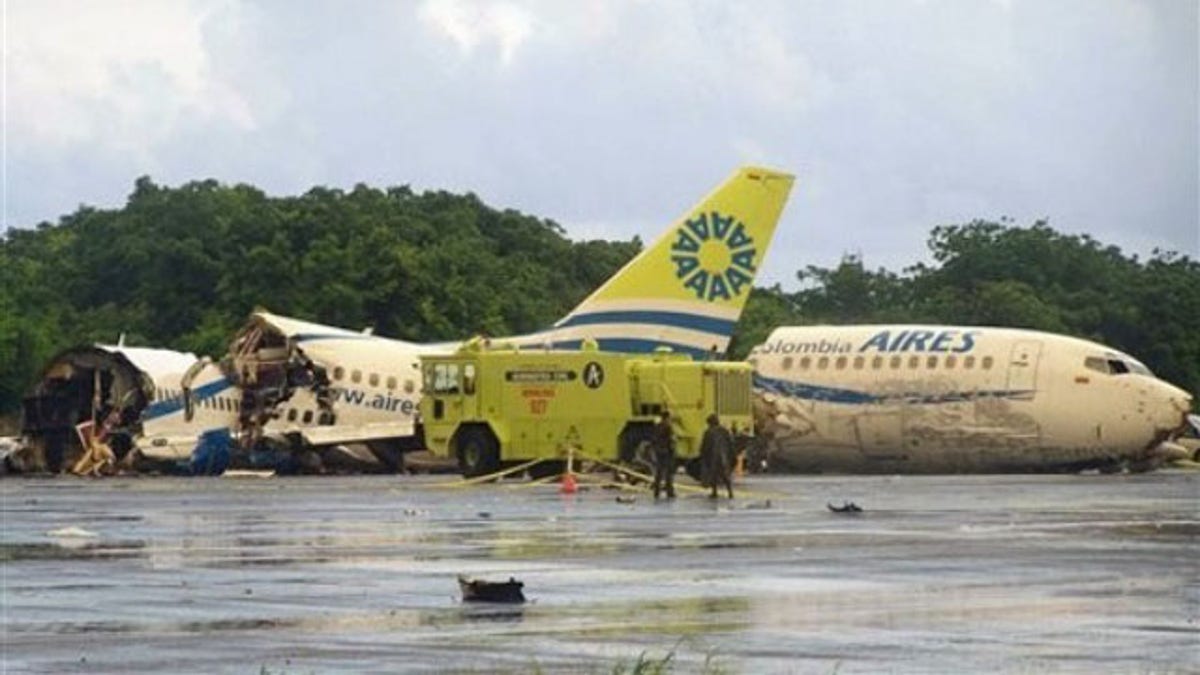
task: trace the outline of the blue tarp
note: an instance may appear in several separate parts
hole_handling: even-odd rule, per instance
[[[219,428],[206,431],[201,434],[199,442],[192,453],[189,468],[192,475],[219,475],[224,472],[229,465],[233,440],[228,428]]]

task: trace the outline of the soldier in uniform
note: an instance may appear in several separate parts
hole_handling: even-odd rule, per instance
[[[673,477],[675,470],[675,440],[669,412],[664,409],[660,420],[653,429],[650,441],[655,461],[655,467],[653,489],[655,500],[659,498],[661,490],[665,487],[667,499],[674,499],[676,495],[674,490]]]
[[[733,499],[731,475],[734,452],[734,439],[732,433],[721,425],[717,414],[710,414],[707,419],[708,426],[702,438],[700,451],[703,482],[711,488],[710,499],[717,499],[718,486],[722,484],[726,487],[728,498]]]

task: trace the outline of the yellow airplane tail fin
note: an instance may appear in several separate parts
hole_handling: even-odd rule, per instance
[[[596,339],[602,349],[626,352],[645,352],[664,346],[698,356],[725,353],[794,182],[794,176],[762,167],[742,167],[698,203],[665,232],[543,336],[545,343],[563,347],[577,346],[584,338]]]

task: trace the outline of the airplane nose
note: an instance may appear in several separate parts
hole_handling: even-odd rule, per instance
[[[1164,405],[1159,406],[1163,420],[1169,428],[1181,427],[1187,423],[1187,415],[1192,411],[1192,396],[1187,392],[1166,382],[1161,382],[1162,397]]]

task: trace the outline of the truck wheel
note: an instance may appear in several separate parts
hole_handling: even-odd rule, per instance
[[[629,423],[620,433],[617,441],[620,464],[640,473],[648,475],[654,475],[654,463],[653,454],[649,447],[649,441],[653,432],[652,425],[647,422]],[[618,471],[618,478],[635,485],[639,481],[633,476]]]
[[[456,444],[460,470],[464,476],[473,477],[490,474],[498,470],[499,464],[499,454],[496,442],[491,434],[481,429],[465,429],[460,433]]]
[[[621,462],[632,465],[639,462],[639,447],[644,443],[648,443],[653,433],[653,426],[648,423],[631,423],[622,430],[618,439],[618,451]]]

